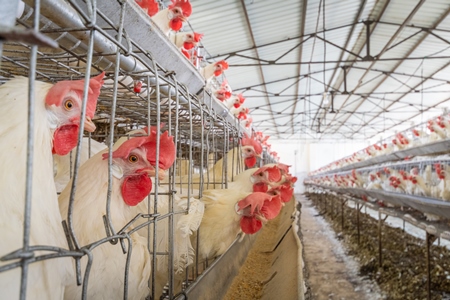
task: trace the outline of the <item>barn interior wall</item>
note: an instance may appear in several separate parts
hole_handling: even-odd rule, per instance
[[[290,143],[285,141],[281,141],[273,140],[271,146],[271,151],[277,152],[281,163],[291,165],[291,172],[297,176],[298,180],[295,186],[295,193],[301,193],[305,190],[302,183],[308,172],[310,172],[341,158],[352,154],[368,146],[370,144],[361,142],[347,143],[326,143],[294,142]]]

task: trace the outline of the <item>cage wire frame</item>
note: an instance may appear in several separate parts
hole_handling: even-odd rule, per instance
[[[421,136],[416,136],[412,130],[416,130],[420,133],[424,133],[428,136],[433,132],[427,126],[430,122],[434,122],[441,118],[448,119],[449,115],[445,110],[442,114],[407,128],[385,138],[363,149],[357,151],[353,154],[332,162],[318,169],[311,172],[312,175],[323,174],[329,174],[372,165],[378,163],[388,162],[392,160],[403,159],[409,156],[426,155],[433,155],[445,152],[449,145],[447,138],[441,139],[437,139],[433,141],[421,142],[424,138]],[[352,158],[353,155],[362,155],[367,156],[365,150],[375,145],[381,147],[390,146],[394,149],[391,152],[380,155],[366,158],[365,160],[342,164],[341,166],[335,167],[339,163]],[[398,134],[401,134],[409,140],[411,144],[410,146],[396,149],[392,143],[393,140],[396,139]],[[422,148],[419,150],[414,148]]]
[[[174,215],[188,213],[190,196],[201,197],[203,189],[214,187],[226,188],[227,184],[209,176],[210,157],[215,161],[224,157],[222,178],[226,178],[229,171],[233,176],[243,171],[241,155],[234,156],[243,133],[237,120],[233,124],[189,91],[188,87],[177,80],[175,73],[164,69],[152,56],[151,51],[146,50],[128,36],[124,25],[126,1],[117,1],[121,4],[120,19],[118,26],[97,8],[97,0],[85,0],[86,11],[81,8],[79,1],[69,0],[66,4],[82,19],[74,27],[62,27],[40,14],[41,0],[27,0],[23,16],[17,19],[17,24],[43,34],[58,42],[60,46],[55,51],[48,48],[39,49],[34,45],[11,41],[4,44],[0,74],[2,83],[17,75],[29,77],[29,100],[26,192],[24,214],[23,247],[0,258],[12,262],[0,267],[0,272],[5,272],[14,268],[22,268],[21,275],[20,299],[26,299],[28,265],[42,260],[63,257],[71,257],[75,260],[77,284],[82,286],[82,299],[87,299],[87,287],[95,249],[103,244],[120,244],[126,257],[123,293],[123,298],[128,300],[128,276],[132,251],[131,234],[146,227],[148,231],[148,250],[152,258],[152,273],[149,279],[150,295],[153,300],[162,295],[155,295],[155,277],[157,256],[168,257],[168,272],[167,285],[162,296],[171,299],[176,297],[174,289],[173,250]],[[85,78],[81,118],[85,118],[89,79],[102,71],[106,71],[105,84],[98,99],[95,123],[99,131],[89,135],[88,152],[90,156],[90,138],[108,143],[108,190],[106,202],[106,213],[103,217],[106,237],[88,245],[80,245],[73,227],[73,205],[81,159],[81,149],[83,141],[83,124],[81,124],[73,163],[71,154],[70,173],[73,180],[67,215],[62,225],[66,234],[68,245],[66,249],[45,245],[30,246],[31,181],[33,169],[32,146],[35,138],[31,129],[34,122],[34,80],[53,82]],[[154,188],[147,198],[148,214],[138,214],[122,228],[115,228],[111,222],[112,162],[112,147],[117,139],[124,136],[131,138],[142,134],[130,134],[131,130],[153,126],[159,128],[163,124],[174,140],[177,151],[177,160],[188,159],[188,186],[192,186],[192,177],[195,165],[200,175],[199,195],[193,195],[191,188],[187,189],[187,208],[180,211],[174,211],[174,195],[178,192],[176,184],[181,175],[177,176],[177,164],[172,165],[168,173],[168,183],[160,183],[157,175]],[[168,219],[168,252],[158,252],[156,241],[158,224],[164,219]],[[182,285],[184,289],[199,276],[200,270],[208,267],[200,263],[196,252],[194,263],[185,270],[186,277]],[[158,201],[161,196],[169,196],[169,212],[163,215],[158,212]],[[112,45],[110,51],[102,52],[96,51],[96,43],[99,39]],[[139,68],[128,70],[124,69],[122,60],[130,57]],[[233,150],[233,165],[240,165],[227,171],[227,151]],[[133,89],[135,80],[143,83],[143,91],[137,94]],[[159,144],[160,130],[157,134],[156,173],[159,167]],[[82,257],[88,257],[84,275],[81,271]],[[97,26],[98,19],[108,23],[108,27]],[[76,38],[83,34],[87,36],[87,44]],[[160,192],[158,187],[168,185],[168,191]],[[50,251],[46,254],[36,256],[36,251]],[[133,227],[138,219],[145,219],[143,223]],[[196,243],[198,249],[199,234]]]
[[[375,199],[383,200],[395,206],[402,206],[411,208],[421,213],[427,213],[437,215],[441,218],[447,220],[450,212],[450,204],[447,200],[440,198],[439,194],[431,189],[436,188],[440,185],[441,179],[437,178],[437,175],[433,176],[437,170],[437,165],[447,171],[450,167],[450,158],[441,156],[437,156],[414,160],[400,161],[343,171],[337,170],[331,173],[313,175],[306,178],[304,182],[305,186],[315,186],[346,194],[371,197]],[[421,177],[425,177],[427,167],[430,177],[425,183],[428,189],[430,194],[412,194],[408,193],[408,186],[401,188],[397,188],[391,187],[389,190],[384,188],[379,189],[356,186],[353,187],[334,183],[335,177],[341,179],[345,177],[350,178],[353,172],[366,179],[366,183],[370,182],[369,178],[370,174],[379,174],[385,176],[386,181],[392,176],[402,176],[401,171],[409,175],[413,168],[416,168]],[[395,170],[398,174],[389,174]],[[406,182],[408,180],[402,179]]]

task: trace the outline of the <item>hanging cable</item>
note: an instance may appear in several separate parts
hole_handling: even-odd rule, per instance
[[[424,83],[423,76],[423,65],[424,61],[422,58],[421,67],[421,123],[423,127],[424,119],[424,115],[423,100],[423,93],[424,89],[423,84]],[[422,129],[423,130],[425,128],[422,128]]]
[[[324,48],[324,52],[323,71],[323,76],[324,94],[324,98],[326,97],[326,93],[327,91],[325,74],[326,66],[326,46],[325,25],[325,0],[323,0],[322,3],[322,10],[323,32],[323,36],[324,42],[323,40]]]

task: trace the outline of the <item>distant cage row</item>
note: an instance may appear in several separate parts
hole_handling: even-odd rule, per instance
[[[237,238],[258,232],[264,224],[278,215],[285,203],[291,200],[296,179],[270,148],[267,136],[253,130],[243,96],[234,94],[221,73],[229,67],[224,60],[204,66],[200,44],[201,34],[188,32],[166,35],[180,29],[193,10],[189,1],[175,0],[165,9],[155,1],[28,0],[22,1],[1,1],[6,28],[11,32],[2,43],[0,132],[2,143],[0,164],[2,183],[0,222],[0,292],[5,299],[173,299],[182,296],[216,257],[224,253]]]
[[[390,160],[400,159],[418,155],[430,154],[446,152],[447,145],[438,149],[435,148],[434,144],[450,139],[450,115],[447,112],[437,117],[430,119],[423,123],[403,131],[397,133],[393,136],[385,139],[379,142],[369,146],[348,156],[331,163],[311,172],[310,175],[314,175],[359,167]],[[408,153],[407,149],[422,148],[414,153]],[[389,159],[382,158],[390,155]],[[367,163],[363,162],[370,161]]]

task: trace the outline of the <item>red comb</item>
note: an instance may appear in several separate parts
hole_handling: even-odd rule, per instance
[[[159,10],[159,5],[157,1],[153,0],[149,0],[147,8],[148,8],[148,12],[147,12],[150,17],[151,17],[157,14]]]
[[[246,128],[250,127],[250,126],[252,122],[252,118],[248,118],[246,122],[245,127],[248,127]]]
[[[134,137],[127,140],[121,145],[112,153],[112,157],[115,158],[123,158],[123,159],[127,158],[131,151],[142,146],[144,144],[148,143],[152,140],[155,140],[154,135],[149,135],[151,136],[138,137]],[[108,158],[108,153],[103,153],[102,158],[103,156],[103,160]]]
[[[275,183],[281,180],[281,173],[279,168],[276,165],[271,167],[269,166],[264,166],[255,171],[252,176],[255,175],[259,174],[263,172],[267,172],[268,174],[268,180],[273,183]]]
[[[243,211],[244,215],[241,219],[240,224],[242,231],[247,234],[254,234],[262,228],[262,222],[257,219],[256,215],[262,216],[268,220],[272,219],[276,217],[280,211],[282,206],[280,198],[278,195],[274,196],[269,195],[265,193],[259,192],[254,192],[238,202],[239,211]]]
[[[247,117],[246,113],[242,112],[240,112],[237,117],[238,119],[243,120],[247,119]]]
[[[282,174],[286,174],[289,173],[289,167],[290,167],[292,166],[281,163],[279,163],[277,164],[281,171],[285,173]]]
[[[147,14],[151,17],[158,13],[159,9],[159,3],[154,0],[135,0],[138,5],[145,10],[147,10]]]
[[[261,212],[266,218],[268,220],[274,219],[279,213],[281,211],[282,205],[282,200],[283,202],[287,202],[293,197],[291,196],[288,201],[283,201],[282,196],[276,195],[272,197],[272,199],[265,201],[263,207],[261,208]],[[288,195],[284,197],[288,198]]]
[[[243,104],[245,100],[245,99],[242,94],[239,94],[237,95],[241,104]]]
[[[259,142],[251,138],[249,138],[246,134],[243,139],[242,137],[242,145],[245,146],[252,146],[257,154],[261,154],[262,152],[262,147]]]
[[[203,38],[204,34],[200,33],[198,33],[194,32],[194,41],[198,43]]]
[[[264,201],[272,199],[271,198],[271,196],[265,193],[259,192],[254,192],[249,195],[237,203],[239,208],[238,211],[240,211],[246,208],[250,208],[249,209],[246,213],[249,215],[254,215],[257,211],[258,213],[264,204]]]
[[[224,60],[222,60],[218,62],[217,61],[216,65],[220,65],[222,68],[222,70],[227,70],[229,66],[227,62]]]
[[[47,105],[53,105],[60,106],[66,95],[70,90],[83,92],[84,88],[84,79],[80,80],[68,81],[61,81],[54,84],[47,94],[45,100]],[[103,83],[103,79],[105,75],[105,72],[103,72],[98,75],[94,77],[89,80],[89,86],[87,103],[86,110],[86,114],[89,118],[93,118],[95,113],[98,97],[100,94],[100,90]]]
[[[192,7],[189,1],[190,0],[172,0],[172,4],[167,8],[172,9],[175,7],[177,7],[181,8],[182,12],[185,17],[189,17],[191,15],[192,11]]]
[[[159,167],[164,170],[169,169],[174,162],[176,157],[176,151],[175,146],[173,141],[173,137],[168,135],[168,131],[166,131],[160,135],[160,140],[159,163]],[[149,148],[147,152],[147,158],[154,167],[156,165],[156,135],[150,135],[155,137],[150,143]]]

